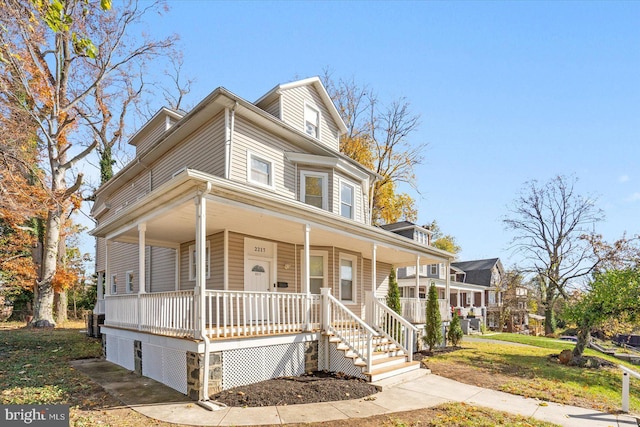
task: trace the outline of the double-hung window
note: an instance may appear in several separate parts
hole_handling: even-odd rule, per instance
[[[354,218],[354,199],[355,190],[354,186],[350,184],[343,181],[340,187],[340,210],[341,216],[352,219]]]
[[[352,256],[344,254],[340,256],[340,301],[349,302],[355,303],[356,298],[356,258]]]
[[[302,171],[301,174],[301,199],[304,203],[326,210],[328,209],[328,174],[316,172]]]
[[[132,293],[133,291],[133,282],[134,276],[133,271],[127,271],[125,276],[126,284],[126,293]]]
[[[310,294],[320,294],[320,289],[328,286],[327,282],[328,272],[328,252],[324,251],[310,251],[309,262]],[[303,267],[301,271],[302,279],[304,284],[304,253],[302,250],[300,254],[302,259]]]
[[[438,264],[431,264],[430,267],[430,275],[434,276],[438,274]]]
[[[305,132],[309,135],[315,138],[319,138],[319,128],[320,112],[316,109],[305,103],[305,118],[304,116],[305,124]]]
[[[189,280],[196,280],[197,263],[196,246],[194,245],[189,245]],[[205,261],[205,270],[206,278],[209,279],[210,277],[210,243],[208,240],[206,244]]]
[[[273,187],[273,163],[270,161],[249,152],[248,157],[248,181],[255,184],[268,187]]]
[[[117,294],[117,274],[111,274],[110,278],[110,282],[111,294]]]

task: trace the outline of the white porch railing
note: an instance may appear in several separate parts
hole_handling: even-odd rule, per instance
[[[396,313],[383,303],[374,297],[372,292],[366,292],[366,312],[367,322],[382,335],[386,337],[396,344],[401,349],[407,357],[407,361],[412,362],[414,347],[414,339],[417,335],[417,328],[413,326],[409,320]]]
[[[629,402],[630,380],[630,375],[640,380],[640,374],[637,372],[621,365],[617,366],[623,371],[622,382],[622,411],[628,414],[629,410]]]
[[[166,292],[138,294],[114,295],[105,296],[105,326],[113,326],[171,336],[194,337],[194,295],[192,290]]]
[[[206,294],[206,330],[209,337],[218,338],[263,335],[277,333],[293,333],[320,328],[320,295],[313,295],[286,293],[258,292],[226,291],[214,291],[208,290]],[[307,308],[308,304],[310,315],[307,319]]]
[[[426,299],[410,298],[400,298],[402,316],[414,324],[422,324],[426,322]],[[450,320],[451,316],[450,309],[446,299],[438,299],[438,303],[441,319],[441,320],[446,321]]]
[[[371,372],[372,366],[373,338],[379,334],[352,312],[330,293],[330,289],[326,288],[321,288],[322,306],[324,310],[322,314],[322,325],[324,329],[334,335],[365,363],[367,372]]]

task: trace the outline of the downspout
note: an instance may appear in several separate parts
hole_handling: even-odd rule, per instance
[[[377,177],[375,175],[370,186],[368,195],[369,197],[369,225],[374,225],[372,224],[373,208],[373,196],[375,189],[375,185],[377,181]]]
[[[225,126],[226,130],[225,151],[225,178],[230,179],[231,166],[232,150],[232,142],[234,133],[235,121],[235,111],[239,103],[236,101],[232,109],[225,109]]]
[[[210,352],[211,342],[207,335],[206,330],[205,314],[206,306],[206,277],[203,273],[203,268],[207,264],[202,262],[206,253],[206,219],[200,217],[198,223],[205,230],[198,229],[199,236],[204,233],[205,242],[202,242],[197,249],[199,261],[199,270],[197,274],[200,279],[199,289],[200,309],[200,338],[204,341],[203,374],[203,398],[197,402],[199,406],[211,411],[220,409],[217,405],[210,402],[208,393],[209,383]],[[203,195],[208,193],[211,189],[211,183],[207,181],[206,187],[199,195],[201,204],[205,201]],[[206,209],[199,208],[199,215],[206,214]],[[201,250],[203,246],[205,248],[204,255]]]

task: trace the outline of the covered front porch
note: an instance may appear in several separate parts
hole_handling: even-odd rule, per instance
[[[249,348],[268,344],[289,346],[287,351],[300,351],[296,340],[324,342],[320,337],[326,337],[318,365],[342,370],[345,365],[335,365],[336,351],[366,378],[373,379],[391,363],[411,363],[416,333],[414,326],[379,302],[378,298],[386,294],[391,266],[413,264],[416,259],[446,263],[450,262],[450,254],[423,246],[383,230],[340,217],[299,202],[253,188],[186,169],[165,185],[120,211],[107,223],[98,227],[93,234],[105,239],[105,265],[98,293],[105,313],[105,328],[117,348],[129,347],[129,342],[142,342],[142,348],[162,348],[162,341],[152,337],[165,337],[171,340],[175,358],[183,350],[179,340],[193,343],[205,360],[214,349]],[[112,350],[113,358],[129,359]],[[206,370],[210,363],[204,360],[201,365]]]

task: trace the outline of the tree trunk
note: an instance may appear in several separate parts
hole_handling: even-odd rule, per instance
[[[68,321],[68,296],[65,290],[60,292],[55,292],[54,296],[55,308],[55,315],[56,313],[55,319],[57,324],[63,323]]]
[[[547,290],[545,301],[544,313],[545,317],[545,335],[549,335],[554,333],[556,328],[554,314],[553,309],[555,300],[553,292],[551,290]]]
[[[61,208],[49,210],[45,227],[45,243],[43,248],[43,252],[41,270],[41,274],[36,284],[34,295],[34,315],[30,325],[37,328],[46,327],[55,327],[55,322],[53,316],[53,312],[54,292],[52,282],[57,268],[58,248],[58,244],[60,237],[60,233],[62,212]]]
[[[572,363],[579,365],[582,358],[583,353],[585,349],[588,345],[590,341],[590,337],[591,327],[583,322],[578,328],[577,338],[577,342],[572,352],[573,358]]]

